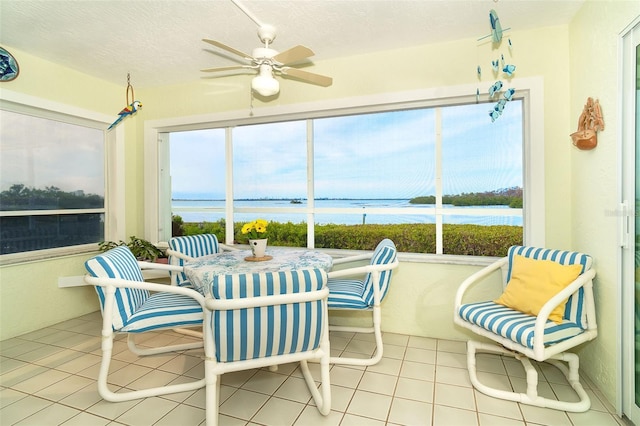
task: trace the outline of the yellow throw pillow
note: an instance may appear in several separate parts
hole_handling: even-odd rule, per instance
[[[548,260],[538,260],[515,255],[513,261],[511,277],[502,295],[494,302],[525,313],[537,316],[544,304],[578,277],[582,269],[582,265],[564,265]],[[551,312],[549,319],[557,323],[561,323],[565,308],[566,299]]]

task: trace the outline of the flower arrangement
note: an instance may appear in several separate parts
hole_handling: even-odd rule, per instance
[[[267,230],[268,222],[262,219],[258,219],[247,223],[243,226],[241,231],[243,235],[247,235],[247,239],[262,239],[267,238]]]

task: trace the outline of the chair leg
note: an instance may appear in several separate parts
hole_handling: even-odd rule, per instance
[[[194,337],[203,338],[203,334],[202,331],[198,331],[190,329],[178,328],[177,329],[173,329],[174,332]]]
[[[214,373],[215,361],[209,358],[205,358],[204,364],[205,368],[205,400],[206,422],[206,426],[218,426],[219,408],[220,384],[220,376]]]
[[[108,389],[108,378],[113,346],[113,331],[103,332],[102,343],[102,357],[98,380],[98,390],[101,397],[106,400],[112,402],[118,402],[149,397],[195,390],[205,386],[205,379],[201,379],[196,381],[185,383],[160,387],[150,388],[134,391],[115,393]]]
[[[160,354],[168,352],[176,352],[184,350],[203,348],[203,341],[198,341],[191,343],[187,343],[161,347],[149,348],[143,348],[136,345],[134,338],[134,334],[129,334],[127,337],[127,342],[129,350],[133,353],[139,356],[144,356]]]
[[[382,359],[383,353],[383,346],[381,328],[381,311],[379,306],[374,306],[372,311],[373,317],[373,323],[372,327],[329,326],[330,331],[338,331],[364,333],[373,333],[375,338],[376,346],[375,352],[371,358],[330,357],[330,364],[363,366],[369,366],[377,364]]]
[[[301,360],[300,365],[303,376],[319,412],[323,415],[328,415],[330,411],[331,405],[330,375],[329,370],[329,357],[324,356],[320,361],[321,375],[321,388],[322,394],[319,392],[308,366],[307,360]]]
[[[493,344],[488,344],[470,340],[467,344],[467,363],[470,379],[474,388],[485,394],[496,398],[519,402],[524,404],[572,412],[586,412],[590,407],[590,400],[579,381],[579,360],[577,355],[572,353],[563,353],[550,357],[546,362],[560,369],[580,399],[578,402],[559,401],[539,396],[537,391],[538,381],[538,374],[528,357]],[[478,380],[476,370],[476,352],[485,352],[511,356],[517,359],[522,363],[526,373],[527,387],[526,393],[519,393],[492,388],[483,384]],[[559,361],[567,362],[568,367]]]

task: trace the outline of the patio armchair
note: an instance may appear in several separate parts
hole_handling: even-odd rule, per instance
[[[475,273],[464,281],[458,289],[455,300],[454,323],[496,343],[487,343],[471,340],[467,342],[467,363],[471,383],[478,390],[490,396],[536,406],[581,413],[590,409],[590,400],[579,380],[579,357],[568,350],[595,338],[597,333],[592,281],[595,276],[591,257],[582,253],[523,246],[512,246],[505,257]],[[501,389],[491,387],[480,382],[476,370],[476,352],[484,352],[511,356],[521,361],[526,373],[527,388],[525,392],[518,392],[506,386]],[[538,371],[531,361],[546,362],[556,367],[563,373],[578,396],[578,401],[565,401],[542,397],[538,393]],[[487,276],[501,269],[503,273],[503,293],[496,300],[480,302],[462,302],[470,289],[480,290]]]
[[[107,386],[115,333],[127,333],[128,349],[138,356],[143,356],[194,349],[203,347],[202,340],[168,346],[145,348],[136,345],[134,335],[160,330],[202,326],[204,297],[196,291],[188,288],[145,282],[142,275],[142,268],[149,268],[179,271],[180,267],[137,261],[127,246],[120,246],[87,260],[85,266],[88,273],[83,280],[94,287],[98,295],[103,318],[102,327],[102,358],[98,378],[98,390],[101,397],[108,401],[115,402],[193,390],[204,387],[205,383],[204,379],[181,384],[170,385],[127,392],[113,392]]]
[[[371,313],[371,326],[364,327],[350,326],[330,325],[330,331],[338,331],[364,333],[374,333],[376,348],[374,354],[369,358],[341,357],[331,357],[331,363],[365,366],[377,364],[383,356],[383,347],[381,327],[381,303],[387,294],[389,289],[393,269],[399,265],[396,246],[390,239],[383,239],[372,253],[352,256],[334,260],[333,265],[345,264],[370,260],[368,265],[332,271],[328,274],[329,300],[329,310],[351,310]]]
[[[315,404],[322,415],[328,415],[331,404],[329,365],[330,346],[328,334],[327,303],[328,293],[326,272],[320,269],[302,269],[289,271],[223,275],[215,276],[205,303],[204,340],[205,346],[206,422],[207,426],[216,425],[218,420],[221,375],[230,372],[274,366],[285,363],[298,362]],[[306,361],[320,362],[321,394],[318,389]]]
[[[237,249],[223,244],[219,244],[216,234],[199,234],[195,235],[172,237],[168,242],[169,247],[166,251],[168,258],[168,264],[181,267],[187,262],[192,261],[200,257],[206,256],[226,251],[237,250]],[[173,285],[195,289],[182,269],[169,272],[172,286]],[[182,329],[175,330],[182,334],[189,335],[202,338],[202,332],[198,330]]]
[[[235,248],[219,243],[216,234],[199,234],[196,235],[172,237],[168,242],[169,247],[166,251],[169,264],[182,267],[185,263],[200,257],[218,253],[222,251],[238,250]],[[185,273],[181,271],[170,272],[172,286],[173,285],[192,287]]]

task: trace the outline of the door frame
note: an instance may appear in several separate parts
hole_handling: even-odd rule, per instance
[[[619,160],[621,167],[619,187],[620,212],[618,219],[620,233],[619,270],[619,302],[622,309],[619,321],[619,329],[618,350],[620,354],[619,365],[620,376],[616,400],[617,412],[626,416],[636,424],[640,424],[640,408],[635,400],[635,285],[624,285],[624,283],[635,283],[635,260],[636,174],[638,165],[635,163],[637,144],[635,132],[637,123],[636,98],[637,87],[636,80],[637,64],[636,47],[640,42],[640,15],[620,33],[619,44],[619,95],[620,120],[619,135]]]

